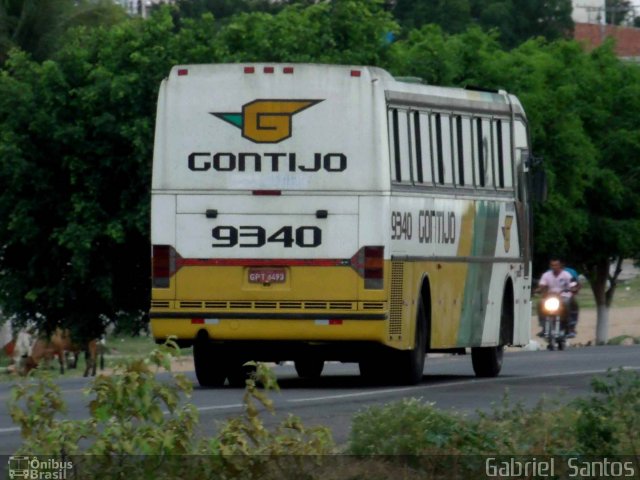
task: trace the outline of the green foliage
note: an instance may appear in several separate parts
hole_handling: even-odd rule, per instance
[[[615,346],[626,344],[640,344],[640,337],[634,337],[629,335],[623,334],[612,338],[607,341],[607,345],[617,345]]]
[[[351,434],[350,453],[358,455],[420,455],[459,454],[466,455],[488,453],[495,451],[497,446],[494,438],[485,436],[483,432],[474,429],[464,417],[435,408],[433,403],[424,403],[414,398],[384,405],[372,407],[354,416]]]
[[[636,455],[640,452],[640,439],[638,435],[640,428],[640,373],[620,370],[614,372],[610,371],[605,378],[593,378],[592,387],[596,394],[590,398],[576,401],[575,405],[580,414],[577,423],[577,443],[584,454],[591,455],[607,455],[611,454]]]
[[[153,140],[153,122],[158,84],[181,55],[196,61],[215,60],[208,35],[213,19],[207,18],[180,34],[174,35],[172,19],[167,12],[162,12],[152,21],[131,20],[111,28],[79,29],[68,34],[64,47],[56,53],[56,60],[37,64],[18,51],[9,58],[0,77],[0,166],[0,181],[4,187],[0,203],[2,249],[0,283],[5,311],[18,314],[20,320],[35,319],[47,328],[60,323],[74,329],[78,337],[91,337],[101,333],[104,322],[125,314],[138,317],[147,308],[149,260],[148,228],[150,170]]]
[[[570,0],[457,0],[450,1],[438,0],[397,0],[392,10],[395,16],[407,32],[428,24],[435,24],[448,33],[460,33],[472,26],[476,25],[487,31],[493,30],[499,32],[500,41],[505,47],[512,48],[531,38],[540,36],[550,40],[569,37],[573,29],[573,22],[571,18],[572,4]]]
[[[336,0],[332,2],[323,2],[303,8],[297,4],[286,8],[276,15],[270,15],[262,13],[245,13],[233,18],[220,32],[219,41],[223,46],[225,61],[237,62],[244,61],[275,61],[353,64],[375,65],[383,61],[388,49],[385,39],[386,34],[398,29],[389,14],[383,11],[380,0]]]
[[[192,383],[182,374],[172,374],[169,380],[156,377],[160,370],[171,371],[172,352],[179,348],[170,340],[167,345],[156,349],[143,359],[128,360],[117,366],[111,376],[99,375],[84,393],[89,396],[89,420],[66,420],[58,418],[66,411],[59,387],[46,374],[18,383],[8,404],[11,417],[20,427],[24,442],[16,454],[47,455],[64,459],[71,455],[84,454],[77,467],[81,478],[117,478],[121,475],[132,475],[136,478],[171,479],[187,475],[191,478],[209,477],[207,472],[219,472],[219,478],[278,478],[314,468],[322,464],[320,456],[335,451],[329,431],[324,427],[305,428],[297,417],[289,416],[273,429],[266,427],[260,417],[265,411],[274,414],[273,405],[266,392],[277,389],[274,375],[264,364],[258,364],[254,378],[248,379],[244,399],[245,411],[243,416],[225,421],[214,436],[206,439],[198,431],[198,414],[194,405],[187,403],[192,391]],[[313,456],[311,461],[306,461],[304,456]]]
[[[354,416],[348,452],[358,455],[391,455],[387,458],[394,462],[408,460],[398,455],[410,455],[413,467],[436,475],[454,471],[471,474],[481,471],[475,455],[516,456],[570,455],[575,456],[637,455],[640,444],[638,433],[640,426],[640,376],[637,372],[620,370],[616,372],[609,372],[605,378],[595,378],[592,382],[593,394],[587,398],[574,400],[568,403],[543,399],[533,408],[526,408],[520,403],[512,403],[507,392],[501,404],[497,405],[488,413],[478,412],[475,417],[465,417],[438,409],[432,404],[410,399],[368,408]]]
[[[630,0],[605,0],[605,20],[606,24],[618,25],[630,23],[634,18],[634,3]]]
[[[11,48],[19,48],[29,53],[37,60],[43,60],[49,57],[57,48],[65,31],[73,27],[82,26],[114,25],[125,19],[125,12],[111,1],[107,0],[90,1],[58,0],[35,1],[31,0],[5,0],[0,3],[0,64],[5,61]]]
[[[160,368],[171,370],[170,359],[165,347],[154,350],[147,358],[132,360],[116,366],[112,376],[100,375],[95,379],[85,393],[92,397],[89,406],[90,419],[86,420],[61,420],[56,417],[66,411],[59,387],[44,373],[36,384],[28,380],[19,383],[13,391],[9,407],[12,418],[21,428],[21,434],[26,439],[19,452],[27,454],[58,455],[62,456],[80,453],[99,455],[159,455],[173,453],[189,453],[194,447],[194,430],[197,423],[197,413],[193,405],[184,404],[184,396],[189,397],[192,389],[192,383],[182,374],[174,374],[170,383],[159,381],[155,376]],[[90,440],[88,447],[81,450],[79,439]]]

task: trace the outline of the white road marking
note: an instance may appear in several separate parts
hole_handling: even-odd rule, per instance
[[[336,395],[290,399],[285,401],[289,403],[298,403],[361,397],[390,393],[441,388],[482,383],[497,382],[501,382],[513,380],[521,380],[556,377],[605,373],[610,370],[615,371],[616,369],[607,369],[586,370],[558,373],[553,373],[527,376],[503,377],[480,379],[469,379],[432,385],[420,385],[412,387],[406,387],[395,389],[390,389],[370,391]],[[640,367],[625,366],[620,368],[624,370],[640,370]]]
[[[401,392],[414,390],[423,388],[425,387],[417,386],[415,387],[407,387],[394,389],[390,389],[370,391],[345,394],[333,395],[317,397],[313,397],[294,399],[287,399],[286,402],[294,403],[314,401],[331,400],[336,399],[356,397],[369,396],[380,394]]]
[[[482,383],[497,382],[501,382],[513,380],[521,380],[545,378],[559,377],[577,375],[584,375],[604,373],[610,371],[614,372],[620,368],[624,370],[640,370],[640,366],[623,366],[614,368],[573,371],[569,372],[543,374],[527,376],[503,377],[480,379],[468,379],[432,385],[419,385],[411,387],[406,387],[359,392],[343,394],[291,399],[284,401],[288,403],[321,402],[327,400],[332,400],[362,397],[412,391],[451,387]],[[196,411],[205,411],[231,409],[241,408],[245,405],[241,403],[234,404],[215,405],[196,407]],[[0,428],[0,434],[19,432],[20,427],[10,427],[8,428]],[[64,392],[72,392],[76,390],[68,390]],[[168,411],[163,411],[165,415],[169,413]]]
[[[235,408],[244,407],[244,404],[239,403],[241,404],[237,404],[219,405],[209,406],[197,407],[196,409],[199,411],[207,411],[211,410],[228,409]]]
[[[21,428],[17,427],[10,427],[8,428],[0,428],[0,434],[4,433],[8,433],[19,432]]]
[[[197,411],[203,411],[218,410],[238,408],[244,407],[244,404],[229,404],[225,405],[217,405],[197,407],[196,408]],[[172,413],[167,410],[163,410],[163,414],[166,415],[170,415],[168,414]]]

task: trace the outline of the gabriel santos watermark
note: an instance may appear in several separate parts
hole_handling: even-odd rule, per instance
[[[65,480],[71,477],[71,472],[73,469],[73,462],[60,460],[55,458],[40,458],[36,456],[11,456],[8,460],[8,474],[10,479],[49,480]]]
[[[628,459],[612,459],[604,457],[600,459],[572,457],[548,457],[540,459],[535,457],[522,458],[488,457],[485,461],[485,474],[487,478],[577,478],[615,478],[636,477],[639,472],[636,462]]]

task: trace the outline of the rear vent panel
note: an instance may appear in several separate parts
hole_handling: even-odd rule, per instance
[[[404,271],[404,264],[401,262],[392,262],[390,302],[389,340],[400,340],[402,335],[403,293]]]
[[[359,309],[356,302],[341,301],[335,302],[311,301],[180,301],[177,306],[181,309],[237,310],[274,310],[278,309],[285,310],[333,310],[350,311]],[[384,303],[380,302],[365,302],[361,308],[368,310],[384,310]],[[155,301],[150,305],[155,308],[170,308],[170,302],[163,302]]]
[[[381,302],[364,302],[362,308],[365,310],[384,310],[384,308],[385,304]]]
[[[183,301],[179,303],[180,308],[193,309],[199,309],[203,308],[203,303],[198,301]]]

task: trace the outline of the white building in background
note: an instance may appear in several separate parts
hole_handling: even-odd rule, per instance
[[[606,0],[572,0],[573,5],[572,18],[575,23],[596,24],[605,24],[605,14]]]

